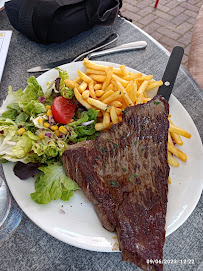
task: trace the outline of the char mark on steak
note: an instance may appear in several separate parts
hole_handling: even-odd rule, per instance
[[[110,131],[102,133],[96,140],[84,141],[71,146],[63,154],[63,163],[66,174],[76,181],[83,191],[86,196],[93,204],[101,222],[104,228],[110,231],[116,231],[123,260],[133,263],[145,270],[163,270],[163,265],[158,263],[151,265],[146,264],[147,259],[163,259],[163,247],[165,240],[165,223],[167,203],[168,184],[169,168],[167,160],[168,120],[169,107],[167,102],[162,96],[156,96],[148,103],[127,108],[123,114],[123,121],[113,126]]]

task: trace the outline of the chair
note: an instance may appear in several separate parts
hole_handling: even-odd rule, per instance
[[[159,1],[160,0],[156,0],[154,7],[155,8],[157,8]]]
[[[188,65],[188,70],[190,73],[194,78],[202,89],[203,89],[203,6],[202,6],[196,19],[193,30],[191,43],[189,52]]]

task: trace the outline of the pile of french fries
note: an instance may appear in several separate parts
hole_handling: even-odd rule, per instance
[[[119,69],[100,65],[85,58],[83,65],[87,68],[85,73],[78,71],[78,76],[72,80],[67,79],[65,82],[66,86],[74,89],[75,97],[86,109],[95,108],[99,110],[98,121],[95,126],[95,130],[100,131],[107,131],[112,125],[122,121],[122,111],[127,107],[149,102],[152,99],[147,95],[148,91],[160,86],[164,83],[160,80],[155,82],[152,75],[144,75],[141,73],[136,73],[128,71],[125,65],[121,65]],[[179,163],[174,156],[175,156],[185,162],[187,159],[187,155],[178,149],[175,145],[184,145],[180,135],[190,139],[191,136],[188,132],[178,127],[174,126],[169,118],[170,128],[169,126],[168,147],[168,163],[173,166],[178,167]]]

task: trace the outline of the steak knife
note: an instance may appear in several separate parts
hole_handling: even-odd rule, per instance
[[[83,58],[89,54],[109,45],[117,40],[119,36],[117,33],[114,33],[110,35],[104,40],[100,43],[89,50],[85,52],[82,53],[76,57],[65,59],[58,61],[41,65],[41,66],[34,67],[27,70],[27,72],[38,72],[47,71],[51,69],[59,66],[65,64],[72,62],[78,61],[82,58]]]
[[[162,76],[163,85],[159,87],[157,95],[162,95],[168,102],[176,79],[178,72],[182,59],[184,52],[184,51],[183,47],[179,46],[175,46],[177,47],[174,47],[168,61],[163,77]]]

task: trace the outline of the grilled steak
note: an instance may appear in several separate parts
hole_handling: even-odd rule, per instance
[[[71,146],[63,153],[63,164],[67,175],[77,182],[88,199],[92,202],[104,228],[110,231],[117,231],[118,240],[123,260],[133,263],[145,270],[163,270],[163,265],[158,263],[151,265],[146,263],[146,259],[158,259],[162,260],[163,254],[163,247],[165,239],[165,222],[167,202],[169,167],[167,161],[168,117],[169,106],[166,100],[162,96],[157,96],[146,104],[143,104],[128,108],[124,111],[122,122],[112,126],[111,130],[102,134],[95,140],[81,142]]]

